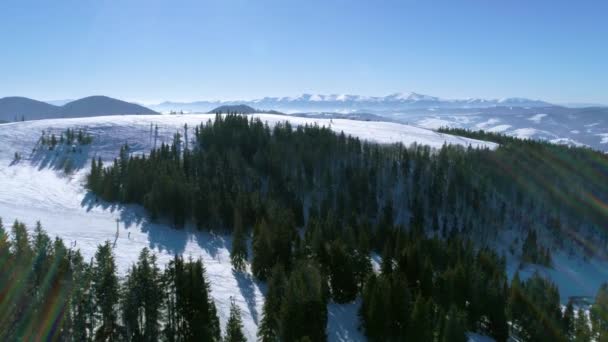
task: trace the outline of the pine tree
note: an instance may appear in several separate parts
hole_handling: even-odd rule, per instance
[[[231,262],[233,267],[237,272],[241,272],[245,271],[246,266],[247,254],[247,248],[245,232],[244,230],[242,217],[239,211],[235,209],[234,220],[234,228],[233,233],[231,255]]]
[[[465,334],[466,331],[465,324],[464,314],[458,310],[455,306],[452,306],[447,314],[443,319],[442,335],[441,340],[443,342],[466,342],[467,338]]]
[[[118,325],[117,306],[119,298],[119,285],[116,273],[116,267],[110,243],[107,240],[104,244],[99,246],[95,255],[95,262],[92,269],[93,291],[97,314],[100,320],[99,325],[95,333],[95,338],[103,340],[112,341],[118,340],[120,327]]]
[[[419,294],[414,303],[410,320],[410,329],[408,329],[408,340],[415,341],[432,341],[434,332],[432,317],[432,303],[426,300]]]
[[[206,279],[206,272],[201,260],[184,262],[181,256],[175,256],[174,260],[169,264],[165,271],[166,297],[168,315],[164,333],[166,339],[172,341],[221,341],[221,333],[215,305],[210,294],[210,287]]]
[[[593,331],[598,341],[608,341],[608,283],[603,283],[596,295],[595,301],[591,308],[590,312],[591,320],[593,327]]]
[[[285,293],[286,281],[283,266],[280,263],[273,268],[271,275],[268,279],[268,289],[263,307],[263,317],[258,329],[258,339],[263,342],[273,342],[278,341],[280,312],[282,301]]]
[[[337,303],[344,303],[354,300],[357,294],[357,280],[355,275],[354,262],[352,259],[354,252],[347,252],[345,246],[340,242],[336,241],[331,244],[329,253],[330,257],[330,280],[332,296]]]
[[[326,341],[325,331],[327,323],[327,307],[323,295],[321,280],[321,275],[316,267],[308,263],[300,263],[292,272],[289,278],[284,298],[281,305],[279,324],[280,340],[285,341],[296,341],[306,337],[313,341]]]
[[[563,327],[566,337],[571,340],[574,336],[575,333],[574,328],[575,318],[573,305],[571,301],[569,301],[564,311],[563,320]]]
[[[148,341],[154,341],[160,333],[160,322],[162,306],[162,291],[160,279],[160,271],[157,266],[155,256],[150,254],[148,249],[144,248],[140,254],[137,264],[132,267],[125,280],[121,304],[125,333],[127,340]]]
[[[574,323],[574,341],[576,342],[591,341],[591,333],[589,325],[589,321],[588,321],[586,312],[582,309],[578,309],[577,316]]]
[[[231,301],[230,314],[229,319],[226,325],[226,332],[224,338],[224,342],[246,342],[247,340],[243,332],[243,327],[240,310],[232,297]]]

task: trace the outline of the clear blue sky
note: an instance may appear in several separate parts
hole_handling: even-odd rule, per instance
[[[516,0],[373,1],[353,0],[192,0],[188,1],[128,0],[57,0],[51,1],[3,0],[0,4],[0,96],[21,95],[45,100],[76,98],[94,94],[102,94],[130,100],[145,101],[211,99],[248,99],[266,96],[296,95],[300,93],[344,93],[374,95],[412,91],[449,98],[522,96],[558,102],[608,102],[608,1]]]

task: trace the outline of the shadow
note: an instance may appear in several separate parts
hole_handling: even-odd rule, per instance
[[[249,311],[256,325],[259,324],[258,318],[258,314],[256,304],[256,299],[254,282],[251,275],[243,272],[239,272],[232,270],[233,275],[237,281],[238,286],[245,301],[247,305]]]
[[[197,243],[201,249],[205,250],[209,255],[215,259],[219,257],[218,255],[219,251],[225,249],[229,251],[232,249],[232,242],[230,238],[226,239],[225,236],[216,233],[212,231],[199,230],[195,228],[191,228],[197,232],[195,235]]]
[[[190,228],[176,229],[168,222],[161,220],[153,222],[142,206],[133,204],[120,204],[106,201],[101,199],[96,195],[89,190],[83,198],[80,205],[88,212],[96,208],[113,213],[118,214],[118,219],[119,229],[127,230],[137,228],[148,236],[150,250],[165,251],[172,255],[184,253],[186,245],[192,235],[199,236]],[[210,250],[216,250],[223,245],[218,242],[214,242],[209,245]]]
[[[63,171],[66,173],[70,173],[82,169],[87,164],[90,147],[90,145],[76,145],[58,144],[55,148],[51,150],[46,146],[38,144],[31,153],[29,159],[32,165],[36,166],[40,170],[48,168],[58,171]]]

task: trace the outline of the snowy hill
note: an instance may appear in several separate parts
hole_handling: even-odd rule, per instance
[[[0,121],[10,121],[33,120],[53,118],[84,117],[103,115],[146,114],[156,114],[154,111],[142,106],[104,96],[91,96],[66,103],[60,106],[30,99],[22,97],[10,97],[0,98]]]
[[[98,244],[108,240],[113,244],[119,271],[122,275],[136,259],[141,249],[147,246],[155,252],[161,265],[167,263],[175,253],[204,259],[222,326],[228,319],[231,296],[241,308],[246,334],[253,342],[261,316],[265,288],[249,274],[245,275],[232,273],[229,254],[231,247],[230,236],[218,235],[197,231],[192,226],[178,231],[167,224],[150,222],[142,208],[137,206],[127,206],[98,202],[82,186],[92,158],[98,156],[107,161],[115,158],[121,145],[128,143],[133,153],[147,153],[155,144],[150,125],[159,125],[159,138],[155,143],[169,142],[175,132],[183,130],[184,124],[191,128],[214,117],[211,113],[199,115],[139,115],[43,120],[9,123],[0,125],[0,217],[9,224],[16,219],[23,220],[31,230],[38,219],[51,236],[58,235],[68,244],[74,242],[86,259],[92,257]],[[496,144],[442,134],[420,128],[395,123],[354,121],[342,119],[315,119],[266,114],[255,114],[270,125],[289,120],[293,125],[314,124],[329,126],[334,130],[383,143],[401,142],[405,144],[418,143],[439,147],[445,143],[494,148]],[[343,305],[329,304],[328,338],[334,341],[355,341],[364,339],[356,329],[359,302]],[[51,151],[40,146],[33,152],[42,131],[58,134],[68,128],[82,128],[93,137],[93,142],[81,151],[71,152],[58,149]],[[75,171],[67,176],[62,167],[67,157]],[[23,157],[19,161],[14,160],[15,151]],[[118,218],[119,236],[115,236]]]

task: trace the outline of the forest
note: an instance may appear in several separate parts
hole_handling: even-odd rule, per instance
[[[381,145],[336,133],[326,127],[279,124],[271,128],[259,120],[239,115],[217,115],[214,120],[175,134],[172,144],[163,144],[146,155],[132,153],[126,144],[112,164],[93,158],[86,187],[103,201],[143,204],[152,219],[168,221],[178,230],[190,221],[201,229],[233,234],[231,261],[236,272],[250,271],[268,286],[258,337],[261,341],[325,341],[328,302],[346,303],[361,298],[360,327],[370,341],[463,341],[466,331],[477,331],[504,342],[510,334],[526,341],[582,341],[607,338],[608,287],[601,287],[590,315],[579,314],[572,304],[562,311],[557,286],[537,274],[528,279],[506,278],[505,257],[491,247],[497,236],[512,230],[521,237],[508,250],[525,262],[551,266],[552,248],[579,250],[590,256],[605,254],[606,234],[600,228],[607,216],[598,201],[608,199],[608,185],[597,181],[608,161],[604,155],[591,150],[513,139],[484,132],[452,131],[448,132],[501,143],[496,150],[466,148],[446,145],[436,151],[425,146]],[[104,336],[129,340],[202,340],[215,341],[221,338],[202,264],[177,258],[165,271],[140,271],[163,279],[159,288],[134,291],[166,291],[169,302],[153,304],[159,309],[150,314],[159,326],[144,328],[146,309],[126,308],[146,301],[124,297],[128,287],[143,284],[130,280],[140,267],[155,269],[151,252],[146,251],[124,280],[118,280],[111,266],[111,249],[102,244],[100,259],[87,265],[92,271],[103,264],[115,303],[93,307],[106,310],[86,317],[88,339]],[[183,295],[204,298],[205,307],[180,309],[177,302],[193,305],[191,299],[176,299],[185,274],[196,282]],[[370,254],[381,255],[381,269],[373,271]],[[189,326],[204,329],[185,335]],[[6,249],[9,256],[17,250],[12,244]],[[88,296],[91,303],[106,297]],[[22,336],[10,323],[12,333]],[[249,256],[248,240],[253,244]]]
[[[488,249],[475,250],[470,242],[454,237],[443,240],[418,236],[413,232],[395,232],[378,272],[372,272],[369,257],[348,249],[338,239],[324,246],[321,240],[296,244],[290,269],[278,262],[267,277],[268,289],[258,333],[259,341],[325,341],[328,301],[345,302],[361,295],[360,325],[370,341],[466,341],[465,331],[479,331],[489,334],[498,341],[505,341],[510,334],[526,341],[602,341],[608,338],[608,284],[601,287],[588,314],[569,303],[565,310],[560,309],[559,293],[552,283],[537,275],[523,281],[516,275],[509,283],[506,278],[503,260]],[[115,257],[109,242],[100,245],[91,260],[87,262],[74,246],[67,247],[60,238],[51,239],[38,222],[31,234],[23,223],[16,221],[6,230],[0,219],[0,337],[3,341],[24,340],[69,341],[245,341],[239,308],[232,302],[229,319],[222,333],[202,261],[176,256],[163,270],[158,267],[154,253],[146,248],[142,250],[138,260],[122,278],[117,275]]]

